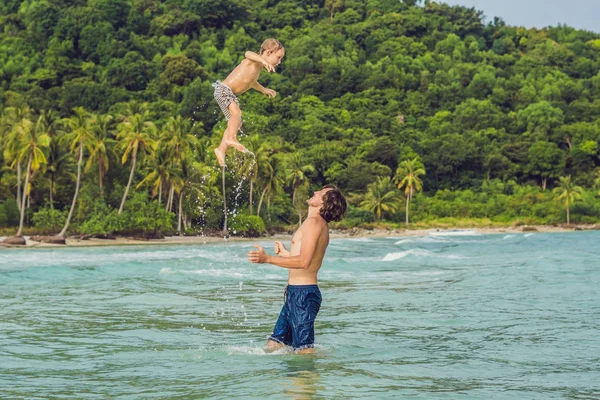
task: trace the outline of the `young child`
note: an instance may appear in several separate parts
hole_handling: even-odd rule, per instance
[[[230,146],[242,152],[248,151],[237,139],[237,133],[242,124],[242,114],[237,96],[252,88],[270,97],[276,97],[276,92],[261,85],[257,80],[263,68],[270,72],[274,72],[276,67],[280,64],[285,54],[285,50],[283,46],[278,40],[270,38],[262,43],[259,54],[249,51],[245,52],[245,58],[229,75],[223,82],[217,81],[212,85],[215,89],[214,96],[228,122],[226,129],[219,147],[214,150],[221,168],[225,166],[225,153]]]

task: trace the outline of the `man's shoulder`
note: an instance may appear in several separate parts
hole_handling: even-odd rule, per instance
[[[319,216],[314,216],[316,217],[310,217],[306,219],[303,225],[304,225],[308,228],[315,229],[320,229],[324,227],[327,228],[327,224],[324,219]]]

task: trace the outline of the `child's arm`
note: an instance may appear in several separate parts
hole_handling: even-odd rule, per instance
[[[261,56],[256,53],[249,51],[248,50],[245,54],[245,58],[251,61],[257,62],[262,64],[267,70],[269,72],[273,72],[275,71],[275,67],[262,58]]]
[[[252,85],[252,88],[268,96],[269,97],[274,97],[276,96],[276,92],[274,90],[263,87],[259,82],[255,81]]]

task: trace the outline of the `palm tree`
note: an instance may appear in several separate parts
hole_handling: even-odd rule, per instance
[[[192,155],[194,150],[199,146],[199,139],[191,133],[191,120],[178,116],[176,117],[170,117],[166,123],[160,134],[160,140],[165,149],[171,153],[175,162],[179,163],[183,160],[188,160]]]
[[[402,189],[404,186],[406,201],[406,225],[409,225],[409,205],[414,195],[414,191],[418,192],[422,191],[422,180],[418,177],[425,174],[425,170],[419,159],[416,157],[411,160],[406,160],[401,162],[396,172],[394,180],[397,184],[398,189]]]
[[[273,163],[267,161],[263,170],[265,175],[261,178],[261,183],[263,183],[263,188],[258,202],[256,215],[260,217],[261,208],[265,195],[270,193],[270,191],[274,188],[271,186],[274,182],[275,175],[274,172]]]
[[[124,121],[133,116],[137,114],[144,114],[149,113],[149,104],[146,102],[139,102],[135,100],[131,100],[126,103],[120,103],[118,108],[119,118],[120,121]]]
[[[370,211],[375,213],[378,220],[381,220],[384,212],[394,215],[398,208],[400,200],[397,195],[397,192],[390,178],[391,177],[378,177],[376,182],[369,184],[367,193],[364,200],[360,204],[360,208]]]
[[[49,147],[51,139],[46,130],[47,126],[44,124],[43,117],[39,117],[36,125],[27,118],[22,119],[16,128],[17,136],[20,138],[17,158],[13,163],[26,161],[25,182],[21,198],[20,213],[21,211],[19,227],[16,236],[21,236],[23,227],[25,210],[25,201],[31,190],[30,177],[47,162],[44,150]]]
[[[574,204],[578,200],[582,200],[582,195],[583,189],[580,187],[573,184],[571,180],[571,176],[570,175],[566,177],[560,177],[559,180],[560,181],[559,186],[554,189],[553,192],[557,199],[564,201],[567,217],[567,224],[570,224],[570,206]]]
[[[181,233],[181,227],[182,221],[186,221],[184,206],[184,200],[188,205],[187,209],[189,210],[190,206],[196,204],[200,201],[204,202],[207,194],[205,191],[210,184],[206,185],[206,180],[208,176],[210,180],[212,168],[201,162],[192,162],[184,161],[182,165],[182,178],[175,183],[179,196],[177,232]]]
[[[110,162],[109,159],[109,154],[114,154],[113,148],[116,142],[112,137],[114,133],[111,126],[113,118],[111,115],[93,115],[91,118],[91,129],[93,137],[89,145],[90,147],[90,154],[87,161],[84,172],[88,173],[96,162],[97,163],[99,176],[99,187],[102,194],[103,192],[103,179],[106,173],[109,169]]]
[[[62,138],[63,132],[60,128],[60,124],[61,120],[58,115],[54,110],[50,110],[46,111],[41,111],[40,115],[47,127],[47,132],[51,139],[50,145],[47,154],[47,162],[44,173],[48,172],[50,181],[49,190],[49,197],[50,207],[54,209],[54,196],[56,176],[68,166],[69,161],[71,161],[71,156],[66,150]]]
[[[197,137],[191,133],[192,129],[191,120],[178,116],[169,118],[160,133],[160,146],[166,150],[168,156],[177,167],[181,168],[182,163],[193,158],[194,150],[200,146],[200,142]],[[166,209],[171,209],[175,188],[171,185]]]
[[[260,216],[260,212],[263,199],[266,194],[267,206],[267,215],[270,222],[270,208],[272,196],[279,194],[283,191],[285,183],[285,170],[283,167],[284,162],[282,158],[275,155],[270,157],[267,164],[266,176],[263,177],[264,186],[261,195],[257,209],[257,215]]]
[[[258,184],[261,185],[262,189],[261,193],[257,207],[257,215],[260,216],[261,208],[265,194],[269,193],[270,190],[274,189],[272,186],[275,176],[275,167],[277,164],[277,159],[271,154],[265,158],[263,165],[259,170],[258,180]]]
[[[302,206],[296,204],[296,196],[298,188],[307,185],[309,181],[306,174],[315,172],[314,166],[304,163],[303,155],[301,151],[297,151],[288,157],[287,180],[291,185],[292,189],[292,201],[298,213],[299,221],[299,226],[302,222]]]
[[[83,162],[84,148],[90,148],[94,138],[91,127],[92,123],[92,118],[90,114],[81,107],[74,108],[75,115],[71,118],[67,118],[63,121],[68,131],[64,138],[69,144],[69,149],[77,158],[77,174],[75,191],[70,209],[64,227],[57,236],[64,237],[67,231],[76,203],[80,187],[81,179],[81,170]]]
[[[145,110],[143,114],[137,114],[127,117],[118,127],[119,133],[117,137],[120,141],[120,145],[124,151],[122,158],[122,163],[125,164],[131,154],[131,167],[128,181],[119,209],[118,214],[122,214],[123,209],[133,178],[135,171],[138,154],[139,152],[146,153],[152,152],[155,147],[154,143],[155,139],[156,127],[153,122],[148,121],[149,112]]]
[[[165,149],[158,146],[151,155],[150,162],[146,171],[146,175],[142,181],[136,186],[137,189],[146,184],[150,184],[152,188],[152,195],[154,198],[158,193],[158,201],[160,205],[162,202],[162,190],[164,186],[171,184],[182,177],[182,173],[181,166],[175,164]]]
[[[11,167],[12,169],[15,165],[17,169],[17,188],[16,199],[19,210],[21,206],[21,191],[22,169],[22,160],[17,159],[20,146],[20,130],[19,126],[28,121],[31,122],[32,110],[26,105],[20,107],[10,107],[5,110],[4,111],[2,119],[2,128],[5,138],[4,157],[6,161],[17,160],[11,163]]]

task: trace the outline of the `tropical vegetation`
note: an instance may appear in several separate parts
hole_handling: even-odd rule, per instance
[[[339,227],[388,222],[400,226],[426,224],[455,224],[462,220],[490,224],[555,223],[596,223],[600,218],[600,34],[561,26],[537,29],[509,26],[497,17],[486,21],[479,10],[429,1],[399,0],[171,0],[25,0],[0,3],[0,197],[0,235],[32,232],[97,235],[220,232],[257,232],[301,222],[306,213],[305,201],[312,191],[327,183],[337,184],[347,196],[351,207]],[[226,123],[212,97],[212,82],[224,78],[249,50],[257,51],[263,38],[276,37],[286,46],[286,57],[276,74],[263,73],[259,81],[279,94],[273,100],[255,91],[241,95],[244,123],[239,138],[254,154],[227,153],[228,169],[220,170],[212,150],[220,141]]]

